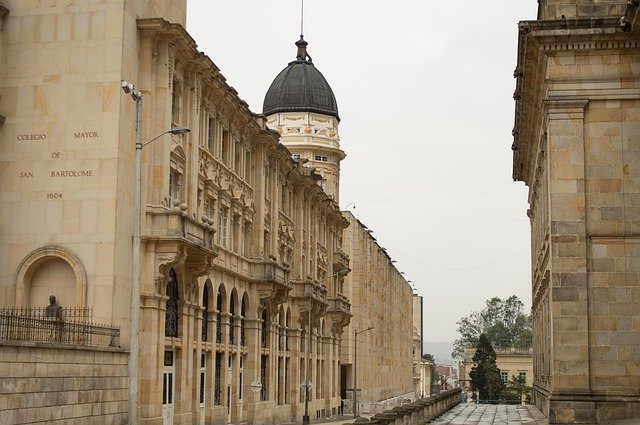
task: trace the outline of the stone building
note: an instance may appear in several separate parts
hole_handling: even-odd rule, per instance
[[[369,229],[349,212],[343,212],[350,225],[343,233],[344,237],[343,250],[349,255],[352,271],[345,279],[345,294],[351,301],[351,312],[353,316],[342,337],[341,358],[343,389],[354,389],[354,367],[357,360],[357,387],[362,390],[357,395],[362,402],[384,402],[388,405],[408,399],[415,399],[412,368],[413,362],[413,294],[412,289],[403,276],[395,267],[385,249],[379,245]],[[358,331],[357,344],[357,359],[355,355],[355,335]]]
[[[348,257],[352,271],[332,294],[328,314],[345,320],[344,325],[348,325],[343,334],[340,354],[342,399],[351,399],[353,394],[347,389],[353,389],[356,357],[354,342],[355,331],[359,333],[357,360],[357,384],[361,401],[378,403],[390,399],[404,400],[417,397],[412,381],[420,378],[418,372],[412,377],[413,351],[414,342],[412,331],[416,320],[421,321],[421,305],[415,306],[411,287],[397,269],[384,249],[378,245],[370,230],[349,212],[342,212],[350,225],[342,234],[343,251],[335,255]],[[302,36],[296,43],[296,58],[277,75],[265,95],[263,110],[268,126],[280,133],[282,144],[288,148],[294,159],[306,169],[314,169],[322,178],[319,183],[334,201],[339,202],[340,176],[340,163],[346,156],[341,148],[338,127],[340,120],[336,98],[328,82],[312,61],[307,51],[308,44]],[[420,308],[417,318],[412,321],[412,315],[397,312],[412,312],[416,307]],[[347,261],[337,257],[334,261]]]
[[[251,111],[185,30],[186,1],[142,1],[53,2],[4,1],[0,77],[0,138],[2,142],[0,192],[0,305],[14,316],[46,306],[51,293],[65,312],[80,308],[92,322],[108,323],[120,329],[119,342],[109,341],[105,347],[78,347],[78,341],[58,338],[68,334],[69,316],[63,316],[39,342],[5,341],[8,336],[18,340],[22,333],[4,332],[0,346],[2,368],[1,410],[10,423],[72,421],[79,423],[127,423],[129,391],[142,424],[275,423],[302,419],[306,397],[300,386],[307,377],[312,383],[308,407],[311,417],[336,414],[340,407],[340,351],[342,330],[351,316],[342,280],[350,262],[341,247],[341,233],[348,224],[335,202],[318,184],[323,176],[296,160],[262,118]],[[134,82],[132,97],[141,99],[142,191],[140,270],[139,363],[126,368],[131,330],[135,170],[136,102],[121,90],[122,79]],[[189,134],[169,134],[171,128],[190,128]],[[129,390],[129,370],[138,374]],[[24,359],[44,359],[42,364]]]
[[[513,377],[522,378],[527,386],[531,387],[534,381],[533,362],[533,349],[505,348],[495,347],[496,359],[496,365],[500,371],[501,379],[506,385]],[[467,347],[464,352],[464,358],[458,363],[458,381],[461,387],[466,393],[470,401],[472,396],[470,376],[471,369],[476,365],[473,361],[473,357],[476,351],[475,347]]]
[[[424,339],[423,326],[423,297],[414,292],[413,295],[413,345],[412,349],[413,359],[413,366],[412,366],[414,390],[416,397],[428,397],[431,393],[431,363],[422,357],[423,353],[423,343]]]
[[[265,98],[265,116],[252,113],[210,58],[201,53],[185,29],[186,0],[141,1],[49,2],[46,8],[34,1],[6,0],[0,7],[0,203],[0,345],[0,412],[9,423],[39,422],[128,423],[130,413],[149,424],[236,423],[272,424],[300,420],[307,409],[312,418],[339,413],[355,360],[351,335],[373,323],[374,329],[359,336],[359,355],[362,396],[375,401],[412,392],[412,326],[410,313],[412,304],[410,287],[366,228],[351,215],[338,211],[340,162],[345,156],[339,145],[337,104],[329,86],[306,54],[306,42],[300,38],[297,57],[274,81]],[[134,252],[136,183],[136,132],[141,141],[141,249]],[[300,72],[312,80],[316,97],[310,104],[302,87],[288,86]],[[139,267],[139,311],[133,283],[136,263]],[[139,346],[139,359],[129,355],[132,333]],[[45,309],[51,294],[57,297],[51,303],[52,318]],[[301,386],[307,380],[312,384],[307,394]],[[342,234],[351,223],[354,233]],[[138,339],[132,321],[139,324]],[[353,315],[353,327],[345,329]]]
[[[513,179],[527,184],[532,248],[532,311],[534,323],[534,367],[533,402],[547,414],[551,423],[608,423],[623,419],[640,421],[640,312],[639,259],[640,173],[637,165],[640,148],[640,54],[637,1],[606,0],[600,1],[539,0],[538,20],[520,22],[516,76],[513,158]]]

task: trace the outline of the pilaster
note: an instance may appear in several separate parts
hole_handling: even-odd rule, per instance
[[[590,393],[589,378],[589,331],[587,271],[587,243],[585,169],[585,146],[584,123],[585,109],[589,103],[585,100],[560,100],[544,102],[546,122],[549,180],[549,206],[551,250],[549,262],[550,266],[551,346],[551,398],[571,394],[574,399],[581,394],[586,395]],[[550,417],[562,422],[564,417],[569,415],[588,415],[589,408],[577,402],[559,403],[550,409]]]

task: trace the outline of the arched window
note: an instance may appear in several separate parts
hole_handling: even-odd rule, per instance
[[[205,342],[208,341],[208,332],[209,310],[209,298],[208,281],[205,285],[203,293],[203,300],[202,323],[202,331],[201,340]]]
[[[165,327],[165,336],[170,337],[178,337],[178,280],[175,272],[172,268],[169,273],[169,280],[166,294],[168,297],[166,304]]]
[[[224,296],[222,286],[220,286],[218,292],[217,296],[216,309],[217,309],[216,316],[216,343],[221,343],[222,341],[221,313],[222,312],[223,298]]]
[[[234,346],[235,342],[235,327],[234,325],[235,315],[236,293],[234,289],[231,294],[230,306],[229,313],[230,311],[229,324],[229,344]]]
[[[241,346],[246,346],[245,327],[245,321],[247,305],[247,296],[245,293],[242,299],[241,310]]]

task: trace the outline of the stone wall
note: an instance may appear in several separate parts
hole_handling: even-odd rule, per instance
[[[550,423],[614,423],[623,419],[640,423],[639,369],[640,355],[640,280],[640,242],[637,218],[640,214],[640,175],[637,164],[640,105],[640,51],[636,34],[620,29],[620,17],[625,11],[620,2],[611,0],[599,2],[550,0],[540,4],[549,11],[553,4],[559,12],[541,15],[544,21],[521,22],[516,77],[516,126],[514,130],[514,178],[528,184],[532,242],[532,311],[534,323],[534,380],[532,400],[548,416]]]
[[[360,332],[357,338],[357,386],[362,391],[358,394],[360,402],[375,402],[399,396],[413,391],[413,295],[412,288],[395,266],[384,248],[379,245],[370,230],[349,212],[342,212],[351,225],[344,231],[344,251],[349,255],[352,272],[345,278],[345,295],[350,299],[352,317],[349,326],[342,335],[341,362],[347,389],[353,388],[353,371],[355,364],[355,344],[354,331]],[[349,391],[347,398],[351,398],[353,394]],[[372,325],[372,330],[364,331]]]
[[[53,424],[126,424],[128,412],[128,389],[129,385],[127,365],[128,353],[120,349],[84,347],[80,348],[51,344],[17,343],[2,341],[0,345],[0,416],[0,422],[7,424],[42,423]]]

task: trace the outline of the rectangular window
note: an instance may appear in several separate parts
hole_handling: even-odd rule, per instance
[[[232,235],[232,245],[233,243],[232,250],[233,252],[240,253],[239,236],[240,230],[241,216],[239,215],[234,215],[233,222],[232,230],[233,234]]]
[[[234,171],[235,171],[237,175],[241,175],[242,169],[242,163],[241,163],[243,155],[242,154],[243,148],[242,143],[238,142],[236,142],[234,146],[234,159],[235,157],[234,165]]]
[[[295,160],[299,160],[300,158],[300,154],[293,154],[292,157]]]
[[[324,162],[328,162],[328,158],[327,156],[319,155],[315,155],[315,160],[318,161]]]
[[[527,373],[522,371],[520,372],[519,373],[519,378],[521,381],[522,382],[526,382],[527,374]]]
[[[228,219],[228,208],[224,207],[221,207],[219,213],[219,227],[218,231],[219,237],[219,245],[226,248],[227,246],[227,241]]]
[[[210,153],[215,154],[215,146],[216,138],[215,136],[217,128],[217,124],[215,118],[211,117],[210,116],[208,124],[207,145],[207,146]]]
[[[243,256],[247,258],[249,257],[250,240],[251,234],[251,223],[249,222],[245,222],[243,228]]]
[[[230,157],[230,134],[228,130],[224,129],[222,133],[222,137],[221,156],[222,161],[225,165],[229,166]]]
[[[209,219],[213,219],[213,218],[215,214],[215,202],[214,198],[208,196],[205,198],[204,205],[204,215],[208,217]]]
[[[180,119],[180,107],[181,87],[181,83],[177,80],[173,80],[172,89],[172,100],[171,119],[174,126],[178,126]]]
[[[251,161],[250,152],[246,150],[245,154],[244,175],[244,180],[249,183],[250,183],[250,177]]]
[[[272,199],[271,198],[271,173],[269,168],[265,168],[265,198],[268,200]]]
[[[508,383],[508,371],[506,372],[502,372],[501,370],[500,375],[502,380],[505,384]]]
[[[177,170],[171,169],[169,177],[169,203],[168,207],[172,209],[174,201],[179,200],[180,194],[181,178],[181,174]]]

